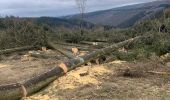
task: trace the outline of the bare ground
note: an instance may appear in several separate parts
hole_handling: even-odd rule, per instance
[[[4,56],[1,55],[0,66],[0,85],[4,84],[15,83],[30,79],[31,78],[47,71],[56,66],[54,65],[56,64],[60,61],[59,60],[53,59],[39,59],[28,56],[28,54],[24,52],[25,53],[19,54],[17,53],[15,54]]]
[[[146,73],[147,71],[164,72],[169,73],[170,71],[170,67],[168,63],[168,65],[153,61],[135,62],[114,61],[114,62],[109,63],[101,65],[87,66],[83,66],[75,70],[68,73],[64,76],[58,79],[51,84],[46,88],[40,92],[34,95],[27,98],[25,99],[28,100],[169,100],[170,98],[170,78],[169,74],[165,75],[160,74]],[[87,73],[85,72],[89,72],[89,74],[84,76],[81,76],[82,73]]]

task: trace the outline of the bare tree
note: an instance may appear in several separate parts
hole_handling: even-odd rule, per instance
[[[81,15],[80,20],[81,18],[81,23],[80,27],[81,31],[81,34],[83,34],[83,25],[81,24],[83,24],[85,9],[86,11],[86,4],[87,0],[76,0],[76,3],[78,7],[79,11]]]
[[[84,19],[84,15],[86,7],[86,4],[87,0],[76,0],[76,3],[78,7],[79,11],[81,15],[81,19],[83,20]]]

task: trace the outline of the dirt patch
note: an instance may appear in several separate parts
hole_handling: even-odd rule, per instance
[[[17,53],[9,55],[4,56],[1,56],[2,60],[0,62],[0,85],[4,84],[17,83],[22,81],[27,80],[31,78],[47,71],[51,69],[56,65],[58,61],[55,59],[40,59],[28,56],[28,52],[23,52],[25,53],[19,54]]]
[[[52,50],[47,50],[45,47],[45,49],[34,51],[27,51],[15,53],[4,55],[0,55],[0,85],[14,83],[23,82],[21,81],[27,80],[38,75],[48,71],[53,68],[62,61],[64,61],[68,60],[68,58],[57,52]],[[35,52],[39,54],[45,54],[49,56],[53,56],[50,58],[45,58],[47,59],[31,57],[29,54],[31,52]],[[80,51],[80,55],[81,53],[82,55],[86,53],[85,51]],[[84,82],[88,81],[88,79],[85,81]],[[76,78],[78,78],[77,76]]]

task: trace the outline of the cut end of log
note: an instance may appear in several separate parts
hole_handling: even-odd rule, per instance
[[[63,69],[64,73],[67,73],[68,71],[68,69],[66,65],[67,64],[61,63],[60,62],[59,67]]]
[[[78,48],[75,47],[71,49],[73,54],[73,55],[77,56],[79,52]]]
[[[40,48],[42,49],[42,51],[46,52],[47,50],[47,48],[45,47]]]
[[[21,90],[22,98],[26,98],[28,93],[27,92],[27,91],[24,85],[21,84]]]

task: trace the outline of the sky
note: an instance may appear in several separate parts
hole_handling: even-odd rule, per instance
[[[10,15],[24,17],[33,17],[48,16],[55,17],[68,15],[80,13],[79,12],[78,8],[75,2],[77,0],[0,0],[0,15],[3,16]],[[86,12],[91,12],[95,11],[108,9],[122,6],[135,4],[140,3],[149,2],[155,0],[87,0],[86,8]]]

